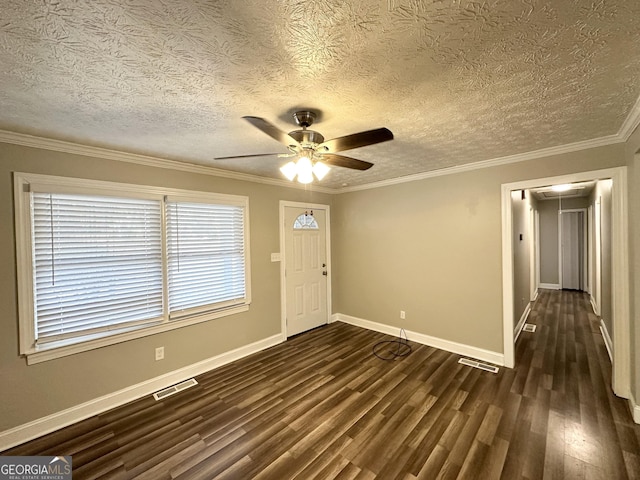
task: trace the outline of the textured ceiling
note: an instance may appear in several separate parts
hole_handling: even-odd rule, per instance
[[[278,143],[239,118],[245,115],[261,116],[287,132],[295,128],[290,114],[299,107],[318,110],[320,119],[311,127],[329,138],[385,126],[395,133],[395,141],[348,151],[348,155],[376,164],[365,173],[335,167],[322,183],[326,186],[357,185],[617,134],[640,94],[640,0],[471,1],[367,0],[219,0],[0,0],[0,129],[55,138],[277,178],[283,159],[273,157],[215,163],[212,157],[286,151]]]

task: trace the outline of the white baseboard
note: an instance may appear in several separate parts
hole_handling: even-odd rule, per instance
[[[604,341],[609,357],[611,362],[613,362],[613,343],[606,326],[605,322],[601,319],[600,322],[600,328]]]
[[[408,339],[415,342],[437,348],[454,353],[502,366],[504,365],[504,356],[503,354],[435,337],[407,330],[405,330]],[[332,315],[331,322],[338,321],[393,336],[398,336],[399,328],[343,314],[337,313]]]
[[[590,301],[593,311],[596,315],[599,315],[599,309],[594,296],[590,295]]]
[[[72,424],[155,392],[161,389],[227,364],[283,342],[282,334],[278,334],[204,360],[100,397],[8,430],[0,432],[0,452],[10,448]]]
[[[634,397],[632,393],[631,393],[628,400],[630,408],[634,423],[639,424],[640,424],[640,407],[636,402]]]
[[[531,311],[531,303],[528,303],[514,330],[514,343],[516,342],[523,328],[527,318]]]
[[[543,283],[539,283],[539,288],[553,290],[560,290],[561,288],[560,284]]]
[[[539,295],[539,290],[537,287],[534,293],[534,294],[531,299],[531,302],[535,302],[537,299]]]

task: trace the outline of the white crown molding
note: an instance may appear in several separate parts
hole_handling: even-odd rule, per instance
[[[473,358],[498,365],[504,366],[504,354],[488,350],[416,332],[405,330],[408,340],[464,356]],[[331,323],[338,321],[359,327],[393,336],[397,336],[400,328],[340,313],[336,313],[331,316]]]
[[[622,141],[627,141],[631,135],[640,124],[640,95],[636,102],[620,128],[617,135],[621,138]]]
[[[625,142],[626,141],[617,134],[584,141],[541,149],[534,151],[512,155],[476,162],[444,168],[372,183],[361,185],[341,188],[335,193],[346,193],[394,185],[442,176],[460,173],[521,162],[549,156],[570,153],[592,148]]]
[[[620,128],[616,134],[578,142],[507,156],[425,172],[367,184],[338,189],[335,193],[344,193],[382,187],[431,178],[476,170],[525,161],[550,156],[574,152],[597,147],[626,142],[630,136],[640,124],[640,95]]]
[[[157,391],[227,364],[284,342],[281,334],[277,334],[255,342],[156,377],[97,398],[13,428],[0,433],[0,452],[62,428],[103,412],[151,394]]]
[[[314,185],[308,185],[227,170],[175,160],[166,159],[104,148],[20,133],[3,130],[0,130],[0,143],[5,143],[47,150],[80,155],[103,159],[125,162],[153,167],[176,170],[192,173],[214,176],[238,180],[290,188],[309,190],[321,193],[335,193],[335,189]]]
[[[439,169],[360,185],[337,188],[332,188],[315,185],[304,185],[293,182],[226,170],[208,166],[114,150],[3,130],[0,130],[0,142],[24,146],[131,163],[221,177],[288,188],[302,189],[329,194],[339,194],[378,188],[443,176],[516,163],[550,156],[563,154],[625,142],[640,123],[640,96],[616,134],[542,149]]]

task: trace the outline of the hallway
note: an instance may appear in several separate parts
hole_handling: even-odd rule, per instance
[[[532,409],[530,444],[527,448],[544,450],[544,478],[640,478],[640,427],[632,422],[627,401],[614,396],[611,389],[611,365],[599,327],[599,318],[593,312],[587,294],[575,291],[541,290],[527,322],[538,326],[535,333],[522,332],[516,347],[516,376],[511,393],[522,393],[524,401],[535,398],[535,405]],[[523,421],[528,421],[528,415],[523,415]]]

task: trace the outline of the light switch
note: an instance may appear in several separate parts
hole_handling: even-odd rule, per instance
[[[279,251],[278,253],[271,253],[271,262],[278,262],[282,259],[281,258]]]

